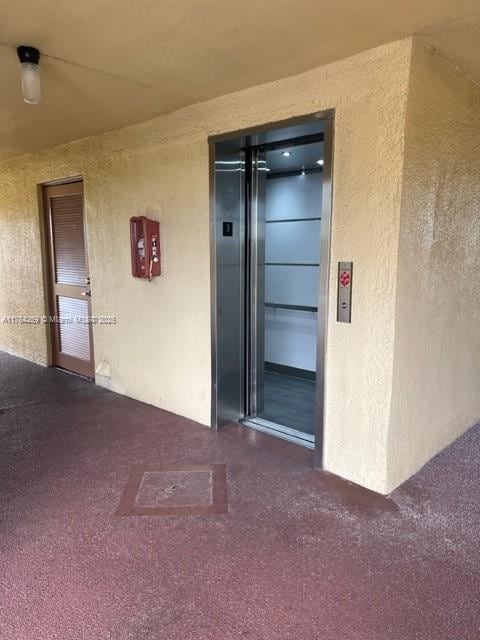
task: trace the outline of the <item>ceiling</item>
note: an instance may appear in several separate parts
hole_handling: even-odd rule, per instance
[[[473,80],[480,85],[480,17],[477,15],[454,23],[439,29],[432,30],[428,30],[422,33],[422,38],[434,46],[439,53],[448,58],[458,66]]]
[[[275,149],[271,151],[267,151],[265,155],[266,165],[271,172],[275,173],[279,173],[291,171],[300,171],[303,169],[312,170],[310,169],[319,170],[320,168],[318,161],[323,160],[323,142],[315,142],[298,146],[289,146],[287,143],[284,147]],[[288,152],[288,156],[284,155]]]
[[[136,123],[196,102],[299,72],[420,31],[446,55],[466,68],[472,76],[480,79],[480,66],[478,21],[469,17],[480,13],[480,0],[272,0],[129,0],[83,0],[77,3],[54,0],[0,0],[0,160]],[[39,106],[25,105],[21,99],[19,71],[15,48],[18,44],[37,46],[43,54],[41,62],[43,101]]]

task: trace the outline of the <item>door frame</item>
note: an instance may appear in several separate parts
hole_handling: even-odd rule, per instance
[[[43,264],[44,298],[47,319],[57,314],[53,288],[53,282],[55,270],[53,248],[53,232],[47,193],[49,187],[67,187],[73,184],[80,183],[82,187],[83,221],[83,227],[86,270],[90,274],[85,201],[85,183],[82,175],[77,175],[71,177],[49,181],[38,185],[38,192],[40,209]],[[54,352],[58,339],[55,323],[47,321],[46,331],[48,366],[56,366]],[[70,373],[94,380],[95,376],[95,358],[94,341],[92,323],[89,323],[90,345],[90,360],[93,371],[92,375],[82,373],[78,373],[67,368],[60,367]],[[89,312],[91,315],[91,298],[89,304]]]
[[[245,373],[246,377],[246,419],[250,415],[262,412],[264,407],[264,370],[265,352],[264,329],[265,325],[264,310],[260,303],[264,300],[265,292],[265,271],[258,268],[260,263],[264,263],[265,256],[265,186],[261,180],[258,170],[254,170],[252,166],[257,165],[264,154],[259,148],[251,148],[246,152],[247,206],[246,222],[248,239],[247,243],[245,290],[246,309],[245,313],[246,359]]]
[[[215,185],[215,166],[216,144],[239,138],[244,138],[302,124],[322,120],[324,127],[324,153],[322,201],[320,207],[322,221],[320,239],[320,273],[318,295],[316,373],[315,441],[314,466],[321,468],[323,464],[323,445],[325,425],[326,373],[327,359],[326,361],[331,264],[331,238],[333,207],[333,167],[335,109],[330,109],[324,111],[267,124],[251,128],[209,137],[210,195],[210,225],[211,311],[211,428],[216,431],[219,427],[218,402],[218,362],[217,287],[217,244],[218,226]]]

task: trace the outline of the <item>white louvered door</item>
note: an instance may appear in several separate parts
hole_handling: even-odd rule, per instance
[[[50,260],[50,303],[51,315],[55,317],[52,326],[53,365],[90,377],[94,378],[94,366],[91,313],[90,281],[84,229],[83,182],[73,182],[45,187],[45,205],[47,220]]]

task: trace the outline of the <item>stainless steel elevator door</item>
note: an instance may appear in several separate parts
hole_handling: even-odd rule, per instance
[[[244,140],[240,138],[235,140],[215,144],[211,151],[211,188],[214,208],[211,233],[214,250],[212,257],[212,274],[214,281],[212,292],[212,318],[214,322],[212,333],[215,341],[212,357],[213,386],[212,391],[212,423],[215,428],[224,426],[242,419],[245,415],[244,402],[245,394],[244,359],[244,326],[245,220],[245,163]]]

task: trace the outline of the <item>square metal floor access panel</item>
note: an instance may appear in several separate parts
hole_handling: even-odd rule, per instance
[[[157,466],[148,466],[137,464],[131,467],[130,474],[116,513],[117,516],[159,516],[220,514],[228,512],[226,468],[225,464],[205,464],[191,465],[177,464]]]

